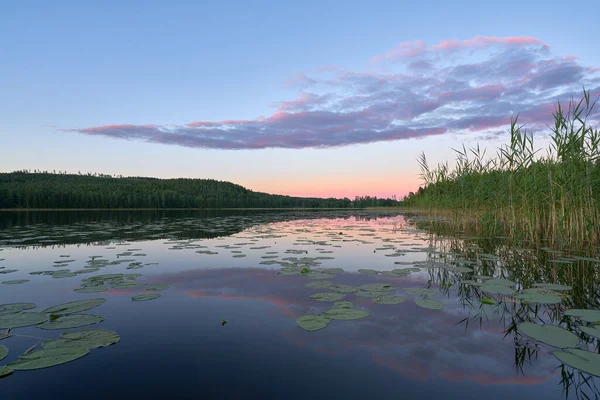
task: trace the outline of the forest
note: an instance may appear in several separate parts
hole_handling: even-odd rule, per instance
[[[0,173],[0,209],[23,208],[47,209],[118,208],[356,208],[394,206],[399,203],[394,199],[381,199],[369,196],[358,196],[354,199],[318,198],[295,197],[255,192],[233,183],[208,179],[163,179],[143,177],[115,177],[103,174],[69,174],[65,172],[55,172],[22,170],[8,173]]]

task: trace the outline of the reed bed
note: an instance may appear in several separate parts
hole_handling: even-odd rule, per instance
[[[446,163],[431,169],[423,152],[419,159],[424,185],[415,193],[405,197],[402,205],[428,211],[429,216],[449,216],[456,228],[460,230],[507,236],[512,239],[549,243],[556,246],[597,246],[600,241],[600,132],[587,123],[598,98],[590,102],[590,92],[583,89],[583,98],[578,102],[571,100],[566,111],[558,101],[554,114],[554,126],[548,126],[552,130],[551,143],[544,156],[534,149],[533,136],[518,125],[518,115],[510,121],[510,144],[501,146],[494,156],[487,158],[479,147],[456,149],[456,167],[451,171]]]

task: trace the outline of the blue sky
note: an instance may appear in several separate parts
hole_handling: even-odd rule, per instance
[[[579,2],[577,7],[545,2],[362,2],[342,1],[260,2],[56,1],[0,1],[0,144],[0,172],[21,169],[64,170],[142,176],[210,178],[235,182],[254,190],[295,195],[350,197],[357,195],[400,196],[419,187],[417,156],[423,149],[433,163],[453,159],[451,147],[478,142],[491,151],[506,140],[510,111],[522,113],[533,129],[548,121],[541,116],[552,102],[581,96],[581,84],[600,95],[600,54],[597,50],[599,2]]]

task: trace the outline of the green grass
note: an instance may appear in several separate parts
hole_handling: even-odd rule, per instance
[[[457,156],[455,169],[450,170],[447,164],[442,164],[433,169],[429,168],[424,152],[419,159],[424,184],[416,194],[410,194],[403,201],[404,206],[428,210],[431,216],[438,214],[451,215],[458,229],[506,235],[513,239],[550,242],[555,245],[594,245],[600,240],[600,132],[588,125],[587,121],[597,101],[591,102],[589,91],[584,90],[583,98],[576,104],[572,99],[566,111],[559,102],[554,113],[554,126],[550,126],[551,132],[551,144],[544,156],[534,150],[533,136],[517,125],[518,116],[511,120],[510,132],[511,138],[510,143],[499,148],[495,156],[486,159],[478,144],[475,148],[454,150]]]

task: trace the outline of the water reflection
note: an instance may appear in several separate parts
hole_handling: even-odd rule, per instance
[[[18,271],[0,276],[2,281],[24,277],[32,281],[19,285],[0,285],[0,304],[22,301],[36,302],[40,309],[71,300],[100,297],[109,299],[95,311],[106,319],[97,327],[117,331],[123,339],[117,344],[68,364],[44,370],[15,372],[0,383],[13,398],[44,394],[25,382],[31,379],[55,391],[50,397],[77,398],[93,390],[99,399],[132,387],[138,395],[191,396],[193,392],[211,398],[302,398],[376,396],[383,398],[426,398],[445,397],[534,398],[599,397],[596,379],[562,364],[550,353],[554,349],[520,333],[517,326],[524,321],[558,324],[578,334],[587,350],[598,351],[596,339],[580,331],[581,322],[563,315],[570,308],[598,308],[597,263],[581,260],[565,263],[550,262],[560,256],[548,250],[509,247],[502,239],[441,237],[411,225],[398,213],[343,212],[319,212],[174,216],[158,213],[110,216],[101,214],[40,222],[40,218],[5,222],[0,233],[0,265]],[[304,286],[312,279],[302,275],[277,275],[282,265],[297,265],[304,256],[312,268],[343,268],[346,272],[331,278],[332,283],[357,286],[373,283],[388,283],[397,287],[396,293],[407,298],[403,304],[385,305],[349,292],[344,299],[371,314],[366,318],[353,321],[333,321],[324,329],[310,333],[297,327],[295,319],[304,314],[318,314],[332,307],[332,303],[311,301],[310,295],[321,291]],[[508,296],[484,293],[478,286],[460,284],[472,274],[513,280],[517,291],[542,282],[571,285],[574,289],[556,305],[525,303]],[[130,297],[147,293],[145,286],[108,288],[100,293],[73,293],[88,276],[141,273],[134,281],[149,285],[168,284],[161,297],[146,303],[133,303]],[[37,341],[26,336],[50,339],[57,335],[31,327],[14,329],[18,334],[1,342],[12,349],[6,362],[10,363]],[[406,288],[432,288],[436,294],[427,297],[443,302],[444,310],[428,310],[417,306],[414,301],[424,296],[410,294]],[[80,271],[92,267],[101,271],[59,279],[29,273],[63,268]],[[420,270],[404,276],[359,274],[358,269],[385,271],[415,266]],[[54,268],[55,261],[76,260],[68,265]],[[473,274],[452,269],[458,266],[473,268]],[[69,388],[54,384],[69,379]],[[582,251],[562,255],[590,255]],[[481,303],[488,297],[495,305]],[[221,327],[221,318],[230,322]],[[160,371],[152,370],[160,362]]]

